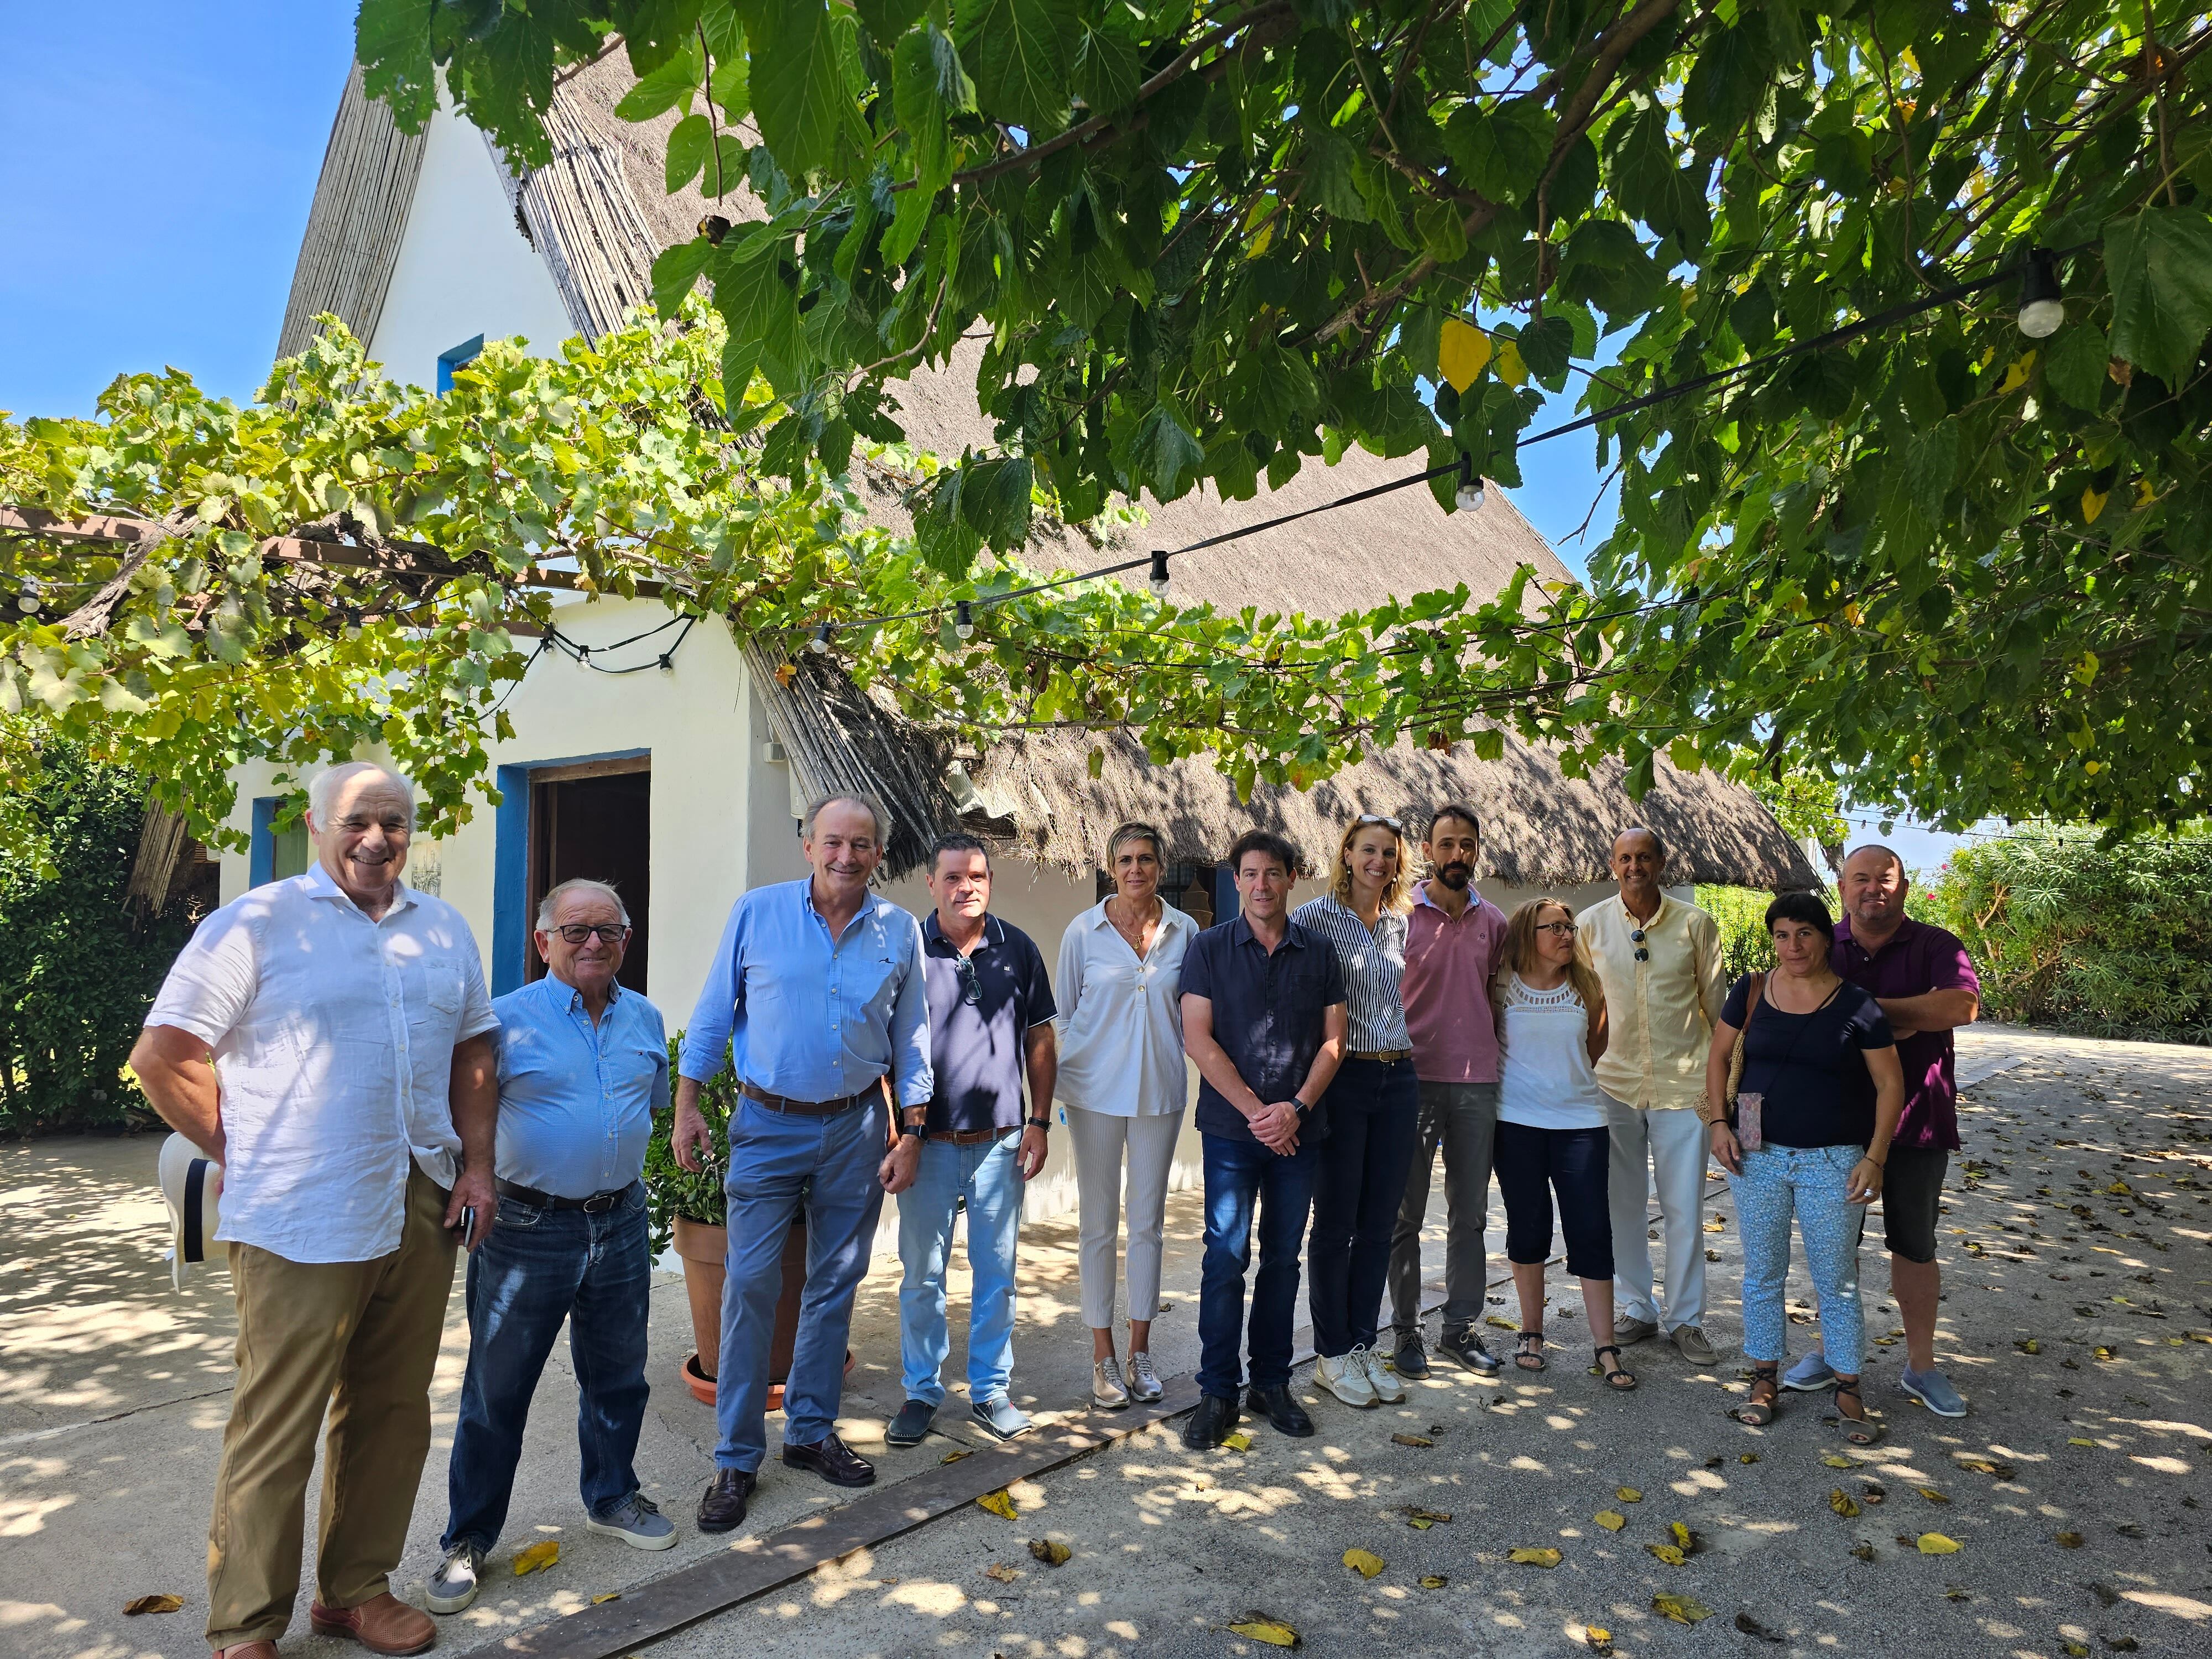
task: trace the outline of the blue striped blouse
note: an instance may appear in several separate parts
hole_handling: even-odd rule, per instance
[[[1372,933],[1358,914],[1340,902],[1333,894],[1325,894],[1297,908],[1291,920],[1329,940],[1335,951],[1349,995],[1349,1049],[1356,1053],[1410,1049],[1411,1046],[1401,996],[1408,925],[1404,914],[1384,910]]]

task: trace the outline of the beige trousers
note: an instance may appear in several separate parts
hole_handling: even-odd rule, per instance
[[[219,1466],[210,1538],[208,1643],[216,1649],[283,1635],[293,1613],[302,1561],[305,1495],[327,1407],[328,1421],[319,1531],[316,1599],[330,1607],[352,1608],[383,1593],[403,1552],[431,1432],[428,1397],[454,1269],[456,1237],[442,1226],[448,1195],[417,1169],[410,1170],[402,1242],[397,1252],[364,1262],[295,1263],[254,1246],[231,1243],[228,1253],[238,1316],[237,1377]]]
[[[1180,1111],[1129,1118],[1099,1113],[1070,1104],[1065,1107],[1078,1179],[1079,1216],[1079,1279],[1085,1324],[1095,1330],[1111,1327],[1116,1296],[1118,1245],[1125,1206],[1127,1219],[1127,1317],[1142,1323],[1156,1316],[1164,1251],[1164,1212],[1173,1155],[1185,1114]]]

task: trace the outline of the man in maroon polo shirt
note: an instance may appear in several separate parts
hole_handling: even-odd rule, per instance
[[[1875,995],[1895,1036],[1908,1093],[1885,1169],[1882,1201],[1893,1296],[1905,1328],[1908,1358],[1899,1387],[1939,1416],[1965,1416],[1966,1403],[1935,1364],[1934,1342],[1941,1287],[1936,1250],[1941,1193],[1950,1153],[1959,1150],[1953,1030],[1978,1018],[1979,985],[1975,968],[1962,942],[1945,929],[1906,916],[1907,874],[1898,854],[1886,846],[1865,845],[1845,860],[1840,882],[1842,908],[1831,959],[1835,973]],[[1825,1388],[1833,1380],[1822,1353],[1816,1350],[1788,1373],[1784,1384],[1802,1390]]]

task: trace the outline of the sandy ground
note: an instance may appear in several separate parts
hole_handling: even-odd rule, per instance
[[[1903,1345],[1876,1346],[1869,1396],[1891,1434],[1863,1453],[1838,1439],[1822,1396],[1790,1396],[1777,1425],[1753,1431],[1723,1415],[1741,1389],[1733,1214],[1717,1182],[1707,1232],[1719,1366],[1699,1374],[1657,1343],[1630,1350],[1643,1389],[1615,1398],[1590,1377],[1574,1287],[1555,1280],[1550,1370],[1492,1382],[1441,1370],[1402,1406],[1357,1413],[1306,1391],[1322,1432],[1297,1443],[1252,1425],[1250,1449],[1185,1454],[1170,1425],[1013,1490],[1017,1522],[969,1507],[672,1638],[659,1655],[1212,1655],[1269,1651],[1226,1627],[1256,1613],[1297,1628],[1308,1651],[1583,1652],[1598,1626],[1618,1653],[1869,1651],[2009,1655],[2212,1651],[2212,1528],[2202,1507],[2212,1443],[2212,1053],[1982,1029],[1963,1041],[1966,1152],[1948,1200],[1942,1359],[1974,1407],[1963,1421],[1937,1419],[1894,1392]],[[205,1510],[226,1401],[231,1325],[220,1273],[180,1297],[168,1290],[151,1140],[44,1142],[0,1150],[0,1184],[14,1221],[0,1290],[0,1648],[30,1657],[200,1653]],[[500,1573],[515,1547],[553,1536],[564,1557],[548,1574],[500,1577],[478,1607],[446,1624],[446,1650],[465,1649],[722,1548],[691,1530],[689,1510],[711,1462],[712,1418],[673,1384],[689,1334],[680,1284],[658,1285],[642,1478],[684,1529],[678,1550],[647,1556],[583,1533],[574,1491],[572,1377],[558,1353],[538,1395]],[[1074,1308],[1072,1224],[1027,1229],[1017,1389],[1042,1411],[1079,1409],[1088,1353]],[[879,1436],[897,1401],[894,1274],[881,1263],[864,1290],[846,1431],[894,1480],[937,1466],[951,1440],[890,1454]],[[443,1460],[463,1351],[457,1301],[434,1402],[439,1430],[398,1588],[418,1599],[443,1516]],[[1170,1208],[1170,1299],[1155,1344],[1165,1371],[1194,1363],[1195,1200],[1180,1194]],[[763,1532],[835,1499],[829,1487],[772,1465],[753,1512]],[[1869,1327],[1879,1342],[1896,1328],[1877,1249],[1866,1257]],[[126,1620],[122,1601],[152,1590],[184,1597],[181,1613]],[[1687,1627],[1654,1610],[1655,1595],[1689,1598],[1713,1616]],[[285,1653],[319,1659],[337,1648],[305,1633],[304,1610]],[[1683,1565],[1654,1557],[1678,1522],[1694,1540]],[[1051,1537],[1073,1558],[1048,1569],[1024,1546]],[[1555,1567],[1511,1564],[1516,1547],[1559,1550]],[[1793,1304],[1808,1346],[1817,1333],[1802,1282]],[[1368,1579],[1341,1563],[1356,1547],[1384,1564]],[[1929,1532],[1958,1540],[1956,1553],[1922,1554]],[[1408,1506],[1452,1517],[1415,1528]]]

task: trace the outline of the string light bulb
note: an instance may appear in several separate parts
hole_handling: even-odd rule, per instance
[[[972,602],[966,599],[956,601],[953,629],[956,636],[963,641],[972,638],[975,629]]]
[[[1459,475],[1455,500],[1458,508],[1469,512],[1479,510],[1483,505],[1485,495],[1482,481],[1475,472],[1470,454],[1462,451],[1459,461]]]
[[[21,590],[16,602],[19,610],[26,613],[35,613],[40,609],[42,585],[35,575],[25,574],[21,580]]]
[[[2021,335],[2032,339],[2045,339],[2056,332],[2065,322],[2064,303],[2051,250],[2039,247],[2029,249],[2022,267],[2021,300],[2016,322]]]
[[[823,623],[817,625],[809,641],[809,648],[817,655],[825,655],[830,651],[833,631],[830,623]]]
[[[1157,598],[1165,599],[1170,586],[1169,554],[1163,550],[1152,551],[1149,585]]]

